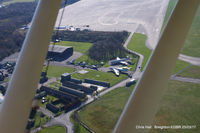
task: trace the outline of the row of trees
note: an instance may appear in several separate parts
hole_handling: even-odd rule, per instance
[[[31,21],[36,5],[36,3],[15,3],[17,4],[13,4],[0,8],[0,32],[0,60],[1,60],[5,57],[17,51],[21,48],[22,43],[24,39],[25,33],[24,31],[20,30],[19,29],[25,25],[26,25]]]
[[[71,41],[85,42],[89,42],[93,43],[93,46],[89,49],[89,53],[88,53],[90,58],[95,60],[98,61],[105,61],[116,58],[117,56],[121,57],[125,56],[126,52],[122,44],[123,44],[125,40],[128,36],[128,32],[125,31],[121,32],[108,32],[90,31],[61,31],[60,33],[59,31],[59,36],[62,40]]]

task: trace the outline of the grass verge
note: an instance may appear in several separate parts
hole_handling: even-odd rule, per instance
[[[42,129],[41,131],[37,132],[38,133],[66,133],[66,128],[62,126],[53,126],[51,127]]]

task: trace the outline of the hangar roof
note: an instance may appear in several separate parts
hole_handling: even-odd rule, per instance
[[[60,46],[60,45],[55,45],[54,48],[53,48],[53,45],[49,45],[48,52],[56,52],[56,53],[63,53],[66,49],[68,49],[68,48],[72,48],[72,46]],[[53,48],[53,49],[52,49]]]

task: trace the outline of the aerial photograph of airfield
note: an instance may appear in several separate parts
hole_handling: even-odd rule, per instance
[[[54,27],[54,32],[49,47],[46,59],[43,65],[43,68],[34,99],[40,104],[32,108],[26,128],[29,133],[111,133],[113,130],[126,104],[128,99],[137,83],[140,79],[151,56],[163,32],[173,10],[179,0],[82,0],[78,1],[69,0],[66,6],[64,5],[65,1],[63,1]],[[196,15],[183,47],[178,57],[176,65],[169,81],[167,90],[164,94],[161,101],[153,124],[166,126],[173,125],[190,125],[191,129],[186,133],[196,133],[200,132],[200,127],[198,127],[200,122],[200,53],[200,23],[200,7]],[[3,101],[6,91],[20,53],[19,52],[21,45],[13,46],[9,46],[16,50],[5,54],[8,50],[0,51],[0,106]],[[38,2],[34,0],[9,0],[5,2],[0,2],[0,11],[10,12],[9,8],[14,8],[26,11],[26,7],[32,9],[32,13],[26,15],[32,17],[35,7],[31,7]],[[22,22],[13,32],[23,33],[21,37],[24,37],[31,24],[31,19]],[[175,130],[165,129],[167,133],[184,132],[185,130],[179,129]],[[164,130],[158,129],[151,129],[149,133],[160,133]],[[4,18],[0,14],[0,25],[4,23]],[[19,7],[24,4],[23,8]]]

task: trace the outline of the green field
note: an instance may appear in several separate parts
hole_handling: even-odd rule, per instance
[[[174,74],[175,74],[181,71],[185,68],[189,66],[191,64],[180,60],[177,60],[176,65],[174,69],[173,75]]]
[[[80,42],[65,41],[60,41],[62,42],[56,43],[56,45],[67,46],[73,46],[74,50],[75,51],[85,54],[86,54],[92,45],[92,43]]]
[[[195,78],[200,79],[200,67],[198,66],[192,66],[190,67],[181,73],[179,75],[183,77]]]
[[[3,2],[4,5],[6,5],[19,2],[34,2],[36,0],[9,0],[11,1]]]
[[[94,131],[97,133],[111,133],[127,101],[134,87],[135,86],[132,86],[128,88],[124,87],[122,88],[118,88],[106,94],[93,103],[88,105],[79,112],[81,119],[87,125]]]
[[[67,73],[71,73],[75,71],[75,69],[70,67],[58,66],[50,65],[48,69],[47,76],[50,77],[59,77],[64,73],[69,72]],[[44,66],[43,71],[45,71],[46,67],[45,68]]]
[[[160,125],[195,125],[198,127],[193,130],[151,130],[151,133],[175,133],[179,132],[190,133],[196,133],[200,132],[200,104],[200,85],[198,84],[187,83],[175,81],[170,81],[168,88],[163,97],[158,111],[153,124]],[[128,88],[119,88],[110,92],[103,96],[98,99],[98,100],[82,109],[79,113],[81,120],[89,126],[93,130],[98,133],[111,133],[114,127],[129,96],[131,92],[133,87]]]
[[[66,128],[62,126],[53,126],[51,127],[42,129],[41,131],[37,132],[38,133],[66,133]]]
[[[87,70],[89,69],[85,70],[89,72],[85,74],[76,73],[72,74],[72,77],[75,78],[83,80],[86,78],[89,79],[98,80],[108,82],[112,85],[110,86],[112,86],[127,78],[127,76],[123,74],[119,74],[121,75],[118,77],[114,76],[116,75],[110,72],[104,72],[93,70]]]
[[[147,48],[145,44],[146,44],[146,42],[147,36],[143,34],[138,33],[134,33],[134,34],[130,42],[129,43],[127,48],[134,51],[139,53],[143,55],[144,56],[144,60],[142,66],[142,68],[143,70],[148,60],[150,55],[151,55],[152,51],[153,50],[149,50],[151,49]]]
[[[192,130],[153,130],[149,133],[199,133],[200,131],[200,104],[200,85],[198,84],[187,83],[175,81],[171,81],[170,80],[168,89],[163,97],[160,105],[160,109],[158,111],[155,118],[154,124],[159,125],[196,125],[197,127],[196,129]]]
[[[190,29],[189,33],[188,34],[182,50],[181,53],[191,56],[198,57],[200,57],[200,45],[199,47],[200,41],[200,23],[199,25],[200,19],[200,8],[199,8],[196,15],[191,28]],[[161,34],[163,30],[167,23],[167,21],[178,0],[170,0],[168,8],[166,14],[161,32]]]

